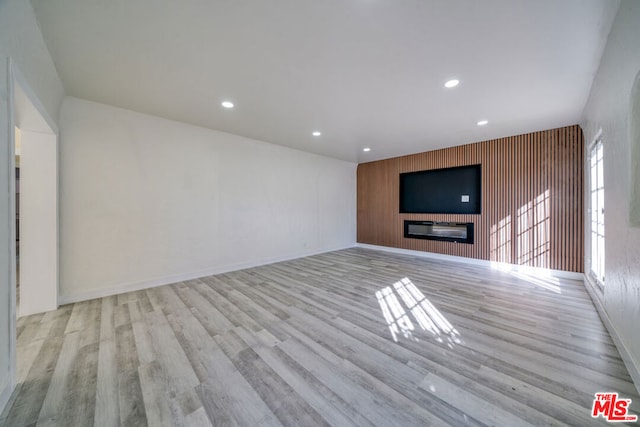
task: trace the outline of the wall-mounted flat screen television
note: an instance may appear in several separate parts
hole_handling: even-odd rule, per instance
[[[400,213],[462,214],[481,214],[481,164],[466,166],[406,173],[400,174]]]

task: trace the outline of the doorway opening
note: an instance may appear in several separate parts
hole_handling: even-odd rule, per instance
[[[48,118],[46,111],[19,72],[13,63],[11,68],[13,88],[12,116],[14,129],[14,155],[10,160],[15,171],[15,178],[12,204],[15,208],[15,221],[12,232],[17,240],[14,251],[16,293],[15,302],[15,312],[17,317],[53,310],[57,308],[58,289],[58,149],[57,130],[54,123]]]
[[[24,378],[25,373],[19,371],[17,353],[17,331],[18,317],[57,309],[58,297],[58,148],[57,127],[10,57],[8,63],[8,92],[9,134],[8,155],[5,159],[10,178],[15,175],[17,159],[19,168],[14,179],[9,179],[9,257],[8,270],[9,298],[8,302],[9,346],[7,355],[1,353],[0,358],[8,356],[9,380],[6,388],[0,391],[0,403],[3,407],[10,394]]]

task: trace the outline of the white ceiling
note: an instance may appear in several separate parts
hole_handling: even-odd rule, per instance
[[[606,0],[167,0],[31,0],[40,26],[68,95],[352,161],[368,161],[579,123],[619,1]],[[445,89],[442,84],[452,76],[462,81],[456,89]],[[226,110],[219,105],[226,98],[236,103],[234,110]],[[479,119],[490,120],[486,127],[475,126]],[[310,136],[313,130],[321,130],[322,137]]]

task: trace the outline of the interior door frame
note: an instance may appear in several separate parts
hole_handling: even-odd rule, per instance
[[[16,90],[21,91],[55,136],[56,152],[56,181],[55,186],[58,190],[56,204],[56,234],[57,244],[55,257],[57,266],[59,266],[59,187],[59,131],[55,121],[51,118],[41,102],[24,77],[16,63],[9,56],[8,63],[8,107],[9,115],[8,119],[9,133],[9,170],[11,175],[9,192],[10,226],[10,263],[9,270],[10,292],[10,331],[9,335],[10,353],[10,364],[11,390],[15,389],[17,372],[16,359],[16,333],[17,323],[16,300],[16,223],[15,176],[15,127],[19,125],[16,101]],[[55,279],[55,299],[53,303],[57,308],[59,296],[59,267]]]

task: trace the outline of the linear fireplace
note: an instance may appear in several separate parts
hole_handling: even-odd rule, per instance
[[[404,220],[404,238],[412,238],[436,240],[472,244],[474,243],[474,223],[441,222],[427,221],[416,221]]]

